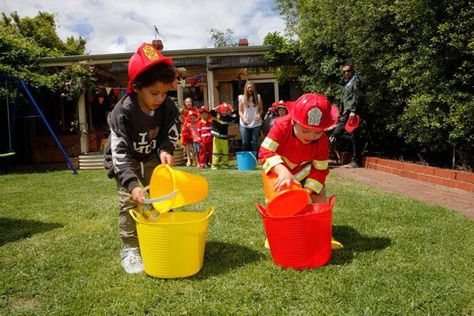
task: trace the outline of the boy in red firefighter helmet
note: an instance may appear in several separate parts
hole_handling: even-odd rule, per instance
[[[312,93],[303,95],[294,102],[288,102],[289,114],[275,121],[272,128],[260,147],[259,156],[260,161],[266,174],[272,172],[278,176],[275,185],[275,189],[280,190],[290,185],[292,181],[299,182],[310,195],[312,203],[322,203],[327,202],[325,186],[325,181],[328,174],[329,142],[324,130],[335,123],[339,114],[337,108],[330,103],[325,96]],[[339,243],[333,240],[333,248],[339,248],[343,246]]]
[[[127,93],[116,105],[108,117],[108,122],[111,131],[105,150],[104,165],[110,178],[115,178],[117,184],[119,200],[119,233],[122,240],[121,263],[126,273],[138,273],[143,271],[143,265],[140,253],[136,225],[129,213],[129,209],[135,209],[145,201],[145,191],[144,187],[148,186],[154,168],[159,164],[174,164],[173,152],[178,136],[178,131],[175,123],[179,114],[176,106],[172,100],[167,96],[168,90],[172,89],[176,80],[176,72],[171,58],[167,58],[151,44],[143,43],[131,57],[128,64],[128,72],[129,84],[127,88]]]

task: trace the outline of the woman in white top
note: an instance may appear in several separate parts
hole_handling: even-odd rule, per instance
[[[258,151],[259,144],[258,143],[258,139],[262,126],[262,120],[263,106],[261,97],[257,92],[253,83],[248,80],[244,88],[244,93],[238,97],[239,102],[240,130],[242,141],[242,151]]]

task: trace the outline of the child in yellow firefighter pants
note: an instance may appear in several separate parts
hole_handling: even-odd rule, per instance
[[[214,136],[213,139],[213,144],[212,165],[212,169],[226,168],[228,167],[229,153],[229,146],[228,139],[226,138],[221,138]]]

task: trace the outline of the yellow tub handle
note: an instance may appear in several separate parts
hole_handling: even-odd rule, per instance
[[[137,222],[143,223],[142,222],[138,220],[135,214],[136,211],[134,209],[130,209],[129,212],[129,213],[133,219]]]
[[[130,208],[129,213],[134,220],[139,223],[144,224],[157,224],[155,223],[150,223],[148,222],[146,223],[138,219],[135,213],[138,211],[131,209]],[[215,211],[215,207],[214,206],[210,206],[207,211],[208,213],[206,217],[204,219],[208,219]],[[202,221],[203,219],[200,219],[196,221]]]

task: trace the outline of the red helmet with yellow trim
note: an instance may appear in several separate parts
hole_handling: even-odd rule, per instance
[[[325,96],[313,93],[309,93],[303,95],[294,102],[291,103],[290,112],[291,119],[305,128],[316,130],[323,130],[335,124],[339,114],[337,107],[332,105]]]
[[[131,93],[133,91],[132,86],[133,81],[137,78],[137,76],[146,70],[155,65],[159,63],[166,63],[170,65],[173,64],[173,60],[166,57],[151,44],[149,43],[143,43],[132,56],[129,60],[128,65],[128,71],[129,83],[127,89],[127,93]]]

